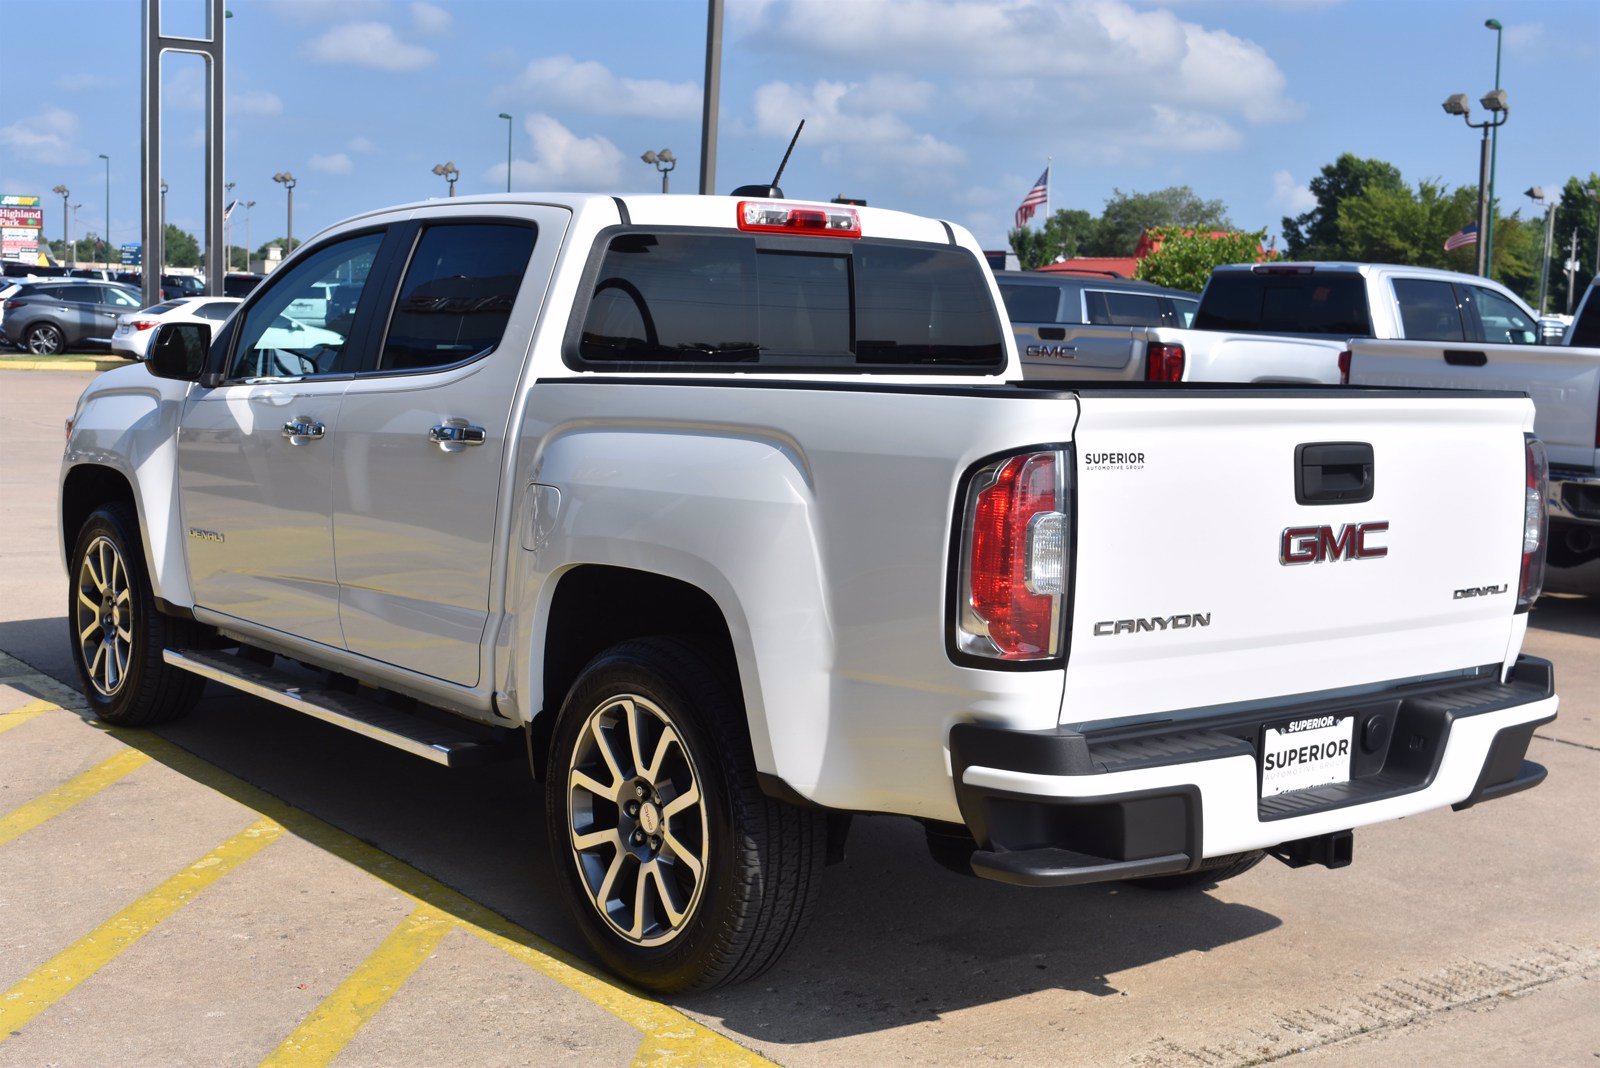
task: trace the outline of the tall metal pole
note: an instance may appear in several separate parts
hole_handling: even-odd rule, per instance
[[[506,186],[507,193],[511,193],[512,169],[512,152],[514,121],[512,116],[508,113],[499,113],[499,118],[506,120],[508,124],[507,133],[507,163]]]
[[[65,262],[68,254],[68,218],[70,211],[68,204],[70,197],[70,191],[63,185],[59,184],[51,190],[63,199],[63,244],[60,261]]]
[[[1546,308],[1549,268],[1553,252],[1553,229],[1555,204],[1547,204],[1546,209],[1545,231],[1543,247],[1544,252],[1541,270],[1539,298],[1539,310],[1541,317],[1545,314]]]
[[[703,195],[713,195],[715,190],[718,120],[724,0],[708,0],[707,37],[703,105],[699,192]]]
[[[251,270],[251,260],[252,252],[250,232],[251,215],[250,210],[255,205],[255,201],[248,201],[244,203],[245,210],[246,240],[245,250],[246,254],[244,268],[248,274]]]
[[[110,243],[110,164],[109,155],[101,153],[98,157],[106,161],[105,204],[105,223],[103,237],[105,248],[104,266],[109,269]]]
[[[1497,126],[1489,131],[1490,140],[1487,194],[1489,208],[1486,213],[1487,225],[1480,228],[1480,245],[1487,268],[1477,273],[1486,277],[1492,277],[1493,227],[1493,209],[1495,178],[1495,166],[1497,159]],[[1484,26],[1495,31],[1497,36],[1495,75],[1495,91],[1500,89],[1503,26],[1497,19],[1487,19]]]
[[[286,185],[287,193],[287,229],[286,242],[289,246],[288,251],[292,253],[294,248],[293,235],[293,191],[295,183],[289,181]]]
[[[1565,267],[1567,283],[1566,287],[1567,291],[1566,314],[1571,315],[1573,311],[1575,292],[1575,277],[1577,262],[1578,227],[1574,225],[1570,239],[1570,252]]]
[[[72,227],[69,231],[69,245],[71,249],[71,257],[70,266],[76,268],[78,264],[76,257],[76,247],[75,240],[71,236],[72,232],[77,231],[76,222],[76,211],[82,207],[81,203],[71,206],[72,222]]]
[[[1488,178],[1491,156],[1490,125],[1484,124],[1481,142],[1479,186],[1478,225],[1478,240],[1476,244],[1476,255],[1475,274],[1487,277],[1488,249],[1486,236],[1490,211],[1490,203],[1488,189]]]

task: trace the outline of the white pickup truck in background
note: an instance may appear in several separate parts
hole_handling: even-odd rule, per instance
[[[1165,887],[1207,887],[1271,855],[1293,866],[1349,864],[1353,829],[1446,806],[1467,807],[1538,785],[1546,771],[1523,758],[1534,730],[1557,714],[1551,664],[1519,653],[1543,567],[1544,463],[1526,396],[1395,389],[1078,385],[1023,382],[992,278],[971,235],[947,223],[879,209],[758,198],[525,194],[451,198],[375,211],[334,226],[300,247],[223,322],[160,325],[145,361],[98,376],[68,426],[59,508],[73,655],[93,714],[127,727],[185,715],[209,680],[454,769],[497,758],[529,759],[543,786],[548,872],[596,956],[638,986],[673,992],[750,978],[777,961],[817,902],[823,863],[842,857],[852,812],[900,814],[923,823],[936,858],[967,873],[1014,884],[1055,886],[1124,879]]]
[[[1351,340],[1351,384],[1526,392],[1536,405],[1535,430],[1549,456],[1551,524],[1547,584],[1550,589],[1600,593],[1600,289],[1592,282],[1561,345],[1534,344],[1539,329],[1531,311],[1508,301],[1491,302],[1492,284],[1482,279],[1456,277],[1394,283],[1404,298],[1397,311],[1404,323],[1404,340]]]

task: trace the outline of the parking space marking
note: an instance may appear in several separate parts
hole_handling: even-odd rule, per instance
[[[0,734],[15,728],[47,712],[62,710],[52,702],[40,700],[32,702],[9,712],[0,713]]]
[[[450,923],[438,925],[441,938],[456,926],[468,931],[640,1031],[644,1037],[632,1063],[636,1065],[703,1065],[712,1068],[767,1065],[771,1062],[675,1009],[625,987],[573,955],[399,859],[256,787],[152,732],[96,724],[96,728],[131,748],[118,758],[135,762],[127,770],[153,760],[263,816],[251,828],[164,884],[0,996],[0,1042],[116,956],[183,903],[271,841],[287,832],[369,873],[418,903],[414,917],[435,915]],[[281,1057],[285,1046],[310,1025],[333,1030],[331,1019],[318,1022],[318,1013],[374,963],[369,959],[288,1038],[268,1063],[327,1063],[310,1056]],[[66,690],[48,677],[30,672],[14,676],[35,690],[53,693]],[[406,932],[404,925],[394,935],[415,949],[421,932]],[[346,1044],[382,1005],[379,1000],[340,1044]],[[379,970],[393,965],[380,961],[363,980],[383,980]],[[0,652],[0,671],[20,663]],[[248,850],[231,861],[221,860],[219,853]],[[428,955],[421,952],[406,976]],[[403,961],[404,948],[388,947]],[[203,884],[190,885],[195,877],[206,877]],[[394,972],[396,989],[404,977]],[[59,703],[40,711],[61,709]]]
[[[130,748],[115,755],[60,786],[0,817],[0,847],[37,826],[77,805],[151,761],[151,756]]]
[[[425,903],[418,906],[321,1004],[262,1063],[262,1068],[312,1068],[330,1063],[396,992],[458,924],[456,920]]]
[[[184,904],[283,835],[284,829],[271,819],[260,819],[129,905],[0,996],[0,1044],[143,937]]]

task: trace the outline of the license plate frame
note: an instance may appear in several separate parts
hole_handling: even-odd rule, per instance
[[[1276,721],[1262,725],[1260,736],[1258,796],[1263,800],[1287,793],[1351,781],[1353,768],[1355,715],[1328,714]]]

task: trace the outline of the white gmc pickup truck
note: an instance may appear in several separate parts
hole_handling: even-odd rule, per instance
[[[1025,384],[992,278],[965,230],[890,211],[761,198],[529,195],[456,198],[374,212],[334,226],[300,248],[223,323],[161,326],[145,363],[102,374],[84,394],[69,428],[59,498],[71,639],[91,707],[108,723],[155,724],[184,714],[209,679],[452,767],[523,753],[544,785],[551,873],[598,958],[639,986],[671,992],[749,978],[777,960],[815,903],[821,865],[842,855],[851,812],[896,813],[922,821],[938,859],[981,877],[1037,887],[1133,878],[1153,887],[1205,887],[1272,855],[1292,865],[1349,863],[1354,828],[1443,806],[1466,807],[1537,785],[1545,770],[1523,758],[1533,730],[1556,715],[1551,664],[1519,654],[1545,546],[1544,462],[1526,397],[1413,390]]]

